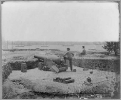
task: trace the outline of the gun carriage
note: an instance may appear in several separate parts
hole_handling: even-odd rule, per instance
[[[38,67],[40,70],[49,71],[51,70],[52,71],[58,72],[65,71],[69,68],[68,67],[63,58],[57,56],[53,56],[49,55],[50,56],[43,55],[45,56],[41,55],[38,55],[40,56],[36,55],[33,57],[38,59]]]

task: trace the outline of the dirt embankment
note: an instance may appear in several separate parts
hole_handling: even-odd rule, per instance
[[[64,72],[57,74],[54,73],[49,71],[41,71],[36,68],[37,69],[33,69],[29,70],[25,73],[23,73],[19,71],[13,71],[9,76],[4,82],[3,87],[3,98],[23,98],[27,99],[27,98],[31,99],[38,98],[52,98],[57,97],[64,98],[68,97],[68,98],[72,96],[74,98],[81,98],[83,94],[87,93],[90,95],[86,95],[83,97],[93,98],[93,97],[96,98],[96,95],[101,93],[98,92],[104,93],[103,96],[104,97],[111,97],[111,95],[112,91],[114,96],[114,87],[116,88],[115,90],[120,87],[118,85],[116,86],[115,84],[116,78],[114,73],[112,72],[101,71],[93,70],[93,74],[90,74],[90,70],[88,69],[87,71],[83,71],[83,68],[75,67],[73,67],[77,69],[77,72],[72,72],[68,71],[64,73]],[[54,82],[52,80],[54,77],[58,77],[56,76],[61,77],[70,76],[75,79],[75,83],[73,85],[72,83],[70,84],[65,85],[60,83]],[[93,84],[92,86],[81,86],[86,79],[86,77],[91,77]],[[95,82],[97,82],[97,86],[96,84]],[[94,95],[91,94],[96,94]],[[117,82],[116,84],[118,84]],[[110,81],[107,81],[108,80]],[[103,82],[100,82],[101,81]],[[88,93],[89,92],[91,93]],[[107,94],[108,93],[110,94]]]
[[[75,87],[74,88],[70,88],[72,84],[67,86],[65,85],[59,88],[60,85],[54,85],[59,83],[53,83],[52,80],[55,76],[63,77],[72,75],[73,79],[77,77],[81,79],[81,82],[85,81],[86,77],[90,76],[90,74],[86,74],[89,70],[90,69],[94,69],[92,70],[98,69],[98,74],[95,74],[94,76],[95,71],[94,71],[92,79],[99,80],[103,80],[98,77],[100,72],[101,73],[100,76],[104,74],[102,73],[107,73],[106,75],[110,76],[107,78],[110,79],[111,75],[114,75],[109,73],[118,73],[118,75],[120,74],[119,71],[120,65],[119,60],[112,60],[106,59],[108,60],[102,59],[74,59],[73,62],[74,65],[79,66],[78,69],[81,73],[81,74],[76,73],[73,74],[69,72],[65,73],[67,74],[61,73],[57,75],[52,72],[48,72],[41,71],[36,69],[38,60],[33,59],[35,60],[23,60],[23,58],[19,57],[22,59],[17,60],[16,58],[10,61],[9,63],[3,64],[2,68],[3,86],[3,98],[9,99],[12,98],[21,98],[21,99],[25,98],[25,99],[29,98],[29,99],[49,97],[50,98],[59,97],[59,96],[64,98],[74,96],[72,97],[81,98],[82,96],[84,94],[78,91],[81,86],[77,86],[78,83],[83,84],[78,81],[80,79],[75,79],[77,84],[73,86]],[[100,90],[104,91],[106,87],[109,91],[107,92],[110,92],[107,97],[112,97],[116,96],[114,94],[120,93],[119,92],[119,88],[120,90],[119,84],[119,80],[118,82],[114,82],[113,78],[111,78],[112,81],[110,85],[108,83],[110,82],[105,83],[100,86],[97,86],[101,89]],[[28,68],[27,73],[24,73],[20,72],[21,67],[21,63],[24,63],[22,62],[26,63]],[[47,92],[52,92],[52,90],[57,92],[58,91],[62,92],[59,94],[61,95],[57,95],[57,93],[49,93]],[[84,72],[84,71],[80,69],[83,68],[87,68],[88,70],[88,71]],[[85,89],[90,90],[90,89],[88,89],[92,87],[85,86]],[[71,91],[69,90],[76,91],[75,93],[73,92],[69,94],[68,91]],[[97,88],[96,88],[91,89],[91,90],[96,91]],[[48,79],[46,76],[47,74],[49,78],[50,76],[52,77]],[[43,80],[44,76],[42,75],[45,75],[46,79]],[[108,80],[107,79],[104,75],[103,79],[104,79]],[[47,73],[52,73],[48,75]],[[95,98],[96,98],[94,95],[92,96]],[[45,91],[44,95],[43,92],[43,91]],[[111,96],[111,93],[112,93],[113,96]],[[64,88],[62,91],[62,87]],[[91,98],[91,96],[88,97]],[[79,77],[82,76],[84,77]],[[68,89],[66,88],[69,87]],[[39,75],[40,73],[40,77]],[[103,86],[103,90],[102,88]],[[81,88],[80,90],[82,90]],[[65,90],[65,94],[64,92]],[[107,96],[103,96],[105,97]],[[29,70],[30,69],[32,70]],[[113,72],[110,72],[111,71]],[[19,78],[16,78],[17,77]],[[20,78],[21,77],[23,78]],[[46,80],[47,79],[49,80]],[[111,88],[112,87],[114,88]]]

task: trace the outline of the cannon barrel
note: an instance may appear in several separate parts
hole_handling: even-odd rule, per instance
[[[44,60],[50,59],[57,64],[61,64],[62,63],[61,59],[57,57],[53,57],[52,55],[52,57],[50,56],[48,57],[40,55],[42,56],[40,56],[34,55],[34,58],[36,58],[41,61],[45,61]]]
[[[45,58],[43,57],[34,55],[34,58],[36,58],[41,61],[44,61]]]

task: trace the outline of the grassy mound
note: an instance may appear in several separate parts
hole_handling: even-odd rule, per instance
[[[31,91],[32,87],[32,86],[30,81],[28,80],[21,79],[17,80],[10,81],[12,80],[7,79],[4,83],[2,87],[2,98],[5,99],[15,99],[13,98],[18,99],[34,99],[37,97],[31,92],[32,90]]]
[[[84,68],[93,69],[97,69],[98,68],[100,70],[106,71],[110,71],[115,72],[119,74],[120,72],[120,59],[90,59],[86,58],[88,59],[84,58],[86,59],[73,59],[73,63],[76,67],[77,66]]]
[[[5,63],[7,64],[2,65],[2,82],[6,81],[4,80],[7,79],[10,74],[11,72],[12,74],[12,69],[10,63]]]
[[[27,69],[33,69],[37,67],[38,61],[36,60],[31,60],[29,61],[18,61],[10,62],[10,64],[13,70],[21,70],[21,65],[22,63],[26,63],[27,67]]]

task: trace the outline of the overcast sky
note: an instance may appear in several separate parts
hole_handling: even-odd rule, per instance
[[[101,2],[103,3],[89,2],[60,2],[53,2],[55,1],[47,2],[41,1],[38,1],[34,2],[6,2],[2,4],[2,36],[4,40],[19,41],[89,41],[87,42],[96,41],[117,41],[119,37],[119,18],[118,5],[117,3]]]

